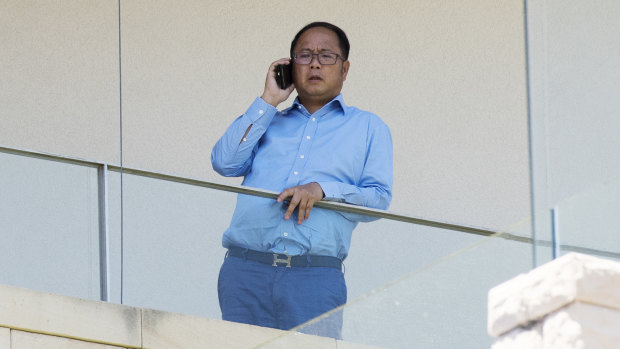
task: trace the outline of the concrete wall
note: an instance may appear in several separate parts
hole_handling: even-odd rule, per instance
[[[490,290],[488,325],[489,333],[498,338],[492,349],[512,349],[523,348],[540,349],[563,348],[590,348],[605,349],[617,348],[620,341],[620,263],[585,255],[571,253],[544,265],[526,274],[521,275]]]
[[[287,56],[291,39],[301,26],[315,20],[333,21],[347,32],[352,44],[351,69],[343,92],[347,103],[378,113],[392,129],[395,149],[395,193],[391,211],[491,228],[505,228],[529,216],[529,202],[523,6],[520,0],[429,1],[425,0],[369,2],[355,0],[302,2],[277,0],[257,3],[241,1],[152,1],[126,0],[119,2],[94,0],[42,2],[9,0],[0,3],[0,67],[1,145],[95,160],[139,168],[228,183],[239,183],[239,179],[222,179],[210,169],[209,151],[228,124],[262,92],[267,66],[276,59]]]
[[[213,348],[282,348],[286,347],[305,348],[361,349],[372,347],[332,339],[241,324],[139,308],[37,292],[30,290],[0,285],[0,349],[103,349],[126,348],[170,349]]]

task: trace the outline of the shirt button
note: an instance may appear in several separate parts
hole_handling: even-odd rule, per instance
[[[306,139],[309,140],[312,138],[310,136],[306,136]]]
[[[312,121],[315,122],[316,120],[315,116],[314,118],[313,116]]]
[[[287,234],[289,233],[285,232],[284,231],[283,236],[287,237],[289,235]]]
[[[263,110],[259,110],[259,114],[261,115],[265,112]]]
[[[300,109],[303,107],[300,105],[298,105],[297,108]]]
[[[294,171],[294,175],[298,175],[298,171]]]
[[[303,159],[304,159],[305,156],[304,155],[300,155],[300,158]]]
[[[245,137],[242,139],[245,143],[247,140],[247,138]]]

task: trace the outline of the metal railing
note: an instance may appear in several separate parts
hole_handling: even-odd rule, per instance
[[[108,213],[108,172],[112,171],[127,174],[223,191],[275,199],[280,194],[275,192],[236,185],[229,185],[191,178],[160,173],[88,160],[28,150],[0,146],[0,152],[46,160],[97,168],[98,175],[99,235],[101,300],[108,301],[110,292]],[[426,226],[488,237],[495,237],[530,244],[547,247],[553,246],[554,242],[542,240],[534,240],[530,237],[460,224],[428,219],[376,209],[336,202],[326,201],[319,201],[313,206],[334,210]],[[563,250],[616,258],[620,258],[620,253],[611,252],[577,246],[559,244],[559,247]]]

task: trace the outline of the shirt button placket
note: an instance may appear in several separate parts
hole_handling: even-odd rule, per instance
[[[311,142],[301,142],[293,168],[292,175],[293,178],[289,179],[291,185],[296,185],[300,184],[296,178],[300,175],[302,169],[305,167],[306,155],[311,146]],[[317,117],[309,117],[303,137],[304,137],[306,141],[310,141],[316,131],[317,125]]]
[[[307,142],[302,142],[301,146],[299,150],[298,159],[296,162],[300,165],[295,168],[300,168],[304,167],[305,161],[305,154],[310,147],[311,147],[311,143]],[[316,117],[311,117],[309,121],[312,121],[306,126],[306,131],[305,140],[310,141],[312,138],[311,134],[315,133],[317,125],[316,121]],[[299,175],[298,171],[294,171],[294,175]]]

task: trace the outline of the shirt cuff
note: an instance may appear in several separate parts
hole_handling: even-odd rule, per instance
[[[324,195],[324,200],[329,201],[345,202],[344,201],[344,199],[339,188],[337,183],[333,182],[317,182],[321,187],[325,196]]]
[[[245,116],[254,124],[260,125],[267,129],[273,117],[276,114],[277,110],[275,107],[269,104],[259,97],[257,97],[247,110]]]

